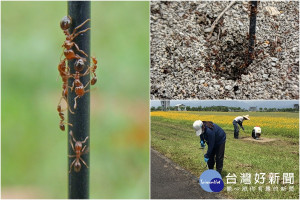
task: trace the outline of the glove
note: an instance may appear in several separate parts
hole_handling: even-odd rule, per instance
[[[202,148],[206,147],[205,146],[205,144],[203,140],[201,140],[200,143]]]
[[[204,157],[204,161],[207,163],[209,159],[209,158]]]
[[[244,127],[241,127],[243,130],[244,132]]]

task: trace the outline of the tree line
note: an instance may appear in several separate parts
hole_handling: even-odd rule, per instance
[[[250,110],[239,107],[231,107],[223,106],[219,106],[201,107],[203,106],[194,107],[186,106],[186,111],[208,111],[227,112],[247,112]],[[295,108],[260,108],[255,112],[299,112],[299,110]],[[163,110],[162,106],[154,107],[153,105],[151,108],[151,111],[161,111]],[[174,106],[171,106],[167,108],[171,111],[176,111],[178,108]]]

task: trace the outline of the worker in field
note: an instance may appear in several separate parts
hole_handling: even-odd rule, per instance
[[[209,169],[213,169],[216,162],[216,170],[221,174],[223,167],[224,154],[225,150],[226,134],[222,128],[210,121],[204,121],[198,120],[193,123],[193,128],[195,129],[197,137],[198,136],[200,136],[200,139],[201,147],[205,147],[205,143],[207,143],[208,147],[206,154],[204,156],[204,161],[208,163],[207,164]]]
[[[235,139],[239,139],[239,129],[238,125],[244,130],[243,124],[242,126],[244,120],[250,120],[249,115],[243,115],[245,116],[240,116],[236,117],[233,121],[234,131],[234,137]]]

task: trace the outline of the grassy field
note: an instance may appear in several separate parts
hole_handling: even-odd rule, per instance
[[[235,116],[241,115],[244,113],[228,113],[206,112],[151,112],[151,146],[165,155],[198,177],[206,169],[203,169],[203,153],[200,149],[199,140],[192,127],[193,121],[197,119],[206,120],[211,120],[222,127],[225,131],[227,135],[224,164],[222,175],[225,183],[225,188],[222,194],[229,198],[263,199],[264,198],[298,198],[299,194],[299,143],[298,139],[299,129],[298,113],[258,113],[260,112],[250,113],[250,121],[244,121],[245,133],[240,132],[240,137],[251,137],[251,132],[254,124],[260,123],[259,119],[265,119],[269,124],[262,126],[262,137],[273,138],[277,140],[267,143],[260,143],[253,141],[237,140],[233,139],[233,127],[232,122]],[[280,173],[280,181],[277,185],[279,191],[275,191],[265,192],[265,186],[271,186],[272,190],[274,185],[268,184],[268,177],[269,173]],[[294,173],[295,179],[294,192],[288,190],[290,185],[283,184],[282,179],[282,173]],[[255,173],[266,173],[266,178],[262,192],[258,192],[258,184],[254,184],[254,177]],[[228,186],[237,187],[248,186],[256,186],[256,191],[225,191]],[[240,183],[240,173],[252,173],[252,184],[246,185]],[[227,185],[225,176],[229,174],[235,173],[238,181],[236,185]],[[280,191],[285,185],[288,191]],[[287,127],[290,131],[285,131],[281,126]],[[278,124],[280,120],[284,119],[284,124]],[[223,119],[226,115],[226,124]],[[251,121],[256,122],[251,125]]]
[[[65,38],[59,24],[63,16],[67,15],[67,2],[58,1],[46,2],[1,2],[1,87],[1,110],[1,191],[2,197],[53,199],[66,199],[68,194],[67,131],[63,132],[59,129],[59,117],[56,109],[61,93],[61,83],[57,68],[63,50],[61,46]],[[91,2],[91,55],[98,57],[97,83],[91,90],[90,163],[90,198],[98,199],[103,198],[149,198],[149,112],[148,108],[149,98],[149,2]]]

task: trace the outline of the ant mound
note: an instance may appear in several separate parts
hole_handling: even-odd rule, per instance
[[[254,139],[251,137],[242,137],[241,140],[254,142],[263,143],[273,142],[277,140],[277,139],[272,138],[268,138],[262,137],[259,139]]]
[[[247,61],[249,56],[248,51],[248,40],[244,36],[235,34],[237,36],[233,36],[232,39],[226,37],[220,41],[219,41],[217,45],[213,45],[212,43],[208,42],[207,46],[212,46],[207,52],[207,56],[205,59],[205,65],[206,71],[210,71],[216,73],[219,78],[223,77],[228,80],[235,80],[240,79],[242,74],[247,74],[248,70],[247,69],[249,65]]]

